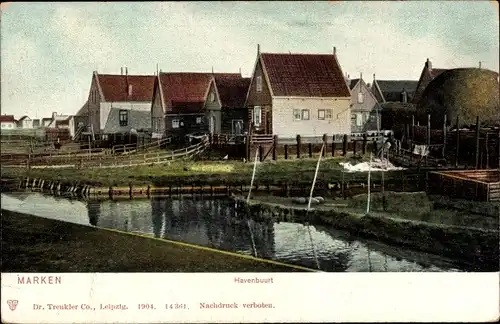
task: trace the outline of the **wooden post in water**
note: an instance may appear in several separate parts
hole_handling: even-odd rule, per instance
[[[298,135],[296,137],[296,152],[297,158],[300,158],[301,148],[301,137],[302,136]]]
[[[460,137],[459,122],[459,118],[457,115],[456,120],[456,135],[455,154],[455,168],[458,168],[459,160],[459,147]]]
[[[480,129],[479,120],[479,116],[477,116],[476,119],[476,142],[475,161],[475,169],[478,169],[479,167],[479,159],[480,141]]]

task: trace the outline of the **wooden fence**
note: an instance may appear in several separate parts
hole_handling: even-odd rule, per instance
[[[208,140],[205,136],[199,143],[177,150],[153,150],[156,146],[150,146],[126,154],[114,153],[110,150],[98,152],[83,152],[68,154],[46,155],[41,155],[23,160],[16,159],[1,163],[6,166],[13,166],[17,167],[24,166],[30,168],[108,168],[133,166],[159,164],[168,162],[177,159],[190,158],[204,151],[208,146]]]

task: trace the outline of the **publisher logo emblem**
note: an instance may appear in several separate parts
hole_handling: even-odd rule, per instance
[[[18,300],[7,300],[7,303],[11,311],[17,310],[16,309],[18,304]]]

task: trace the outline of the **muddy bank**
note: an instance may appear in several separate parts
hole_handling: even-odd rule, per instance
[[[307,271],[298,267],[289,266],[275,262],[265,261],[245,256],[175,243],[81,225],[2,210],[1,211],[2,272],[276,272]]]
[[[498,219],[490,217],[488,227],[461,226],[410,219],[405,219],[394,211],[400,209],[411,208],[411,204],[407,205],[404,200],[386,209],[393,211],[392,215],[387,212],[376,211],[382,204],[375,198],[374,209],[369,215],[364,215],[364,211],[352,208],[357,204],[366,204],[366,199],[358,198],[350,201],[336,200],[332,201],[326,200],[323,204],[313,205],[313,209],[307,212],[307,204],[296,204],[277,197],[258,197],[246,204],[245,197],[233,196],[241,215],[250,214],[257,219],[271,221],[307,222],[316,224],[329,225],[335,228],[348,231],[355,235],[417,250],[444,256],[463,261],[470,264],[479,263],[486,265],[494,271],[498,270],[499,254],[499,242]],[[428,207],[415,199],[414,206],[422,209],[422,216],[429,212]],[[415,197],[409,196],[407,200],[411,202]],[[496,220],[497,227],[493,226]]]

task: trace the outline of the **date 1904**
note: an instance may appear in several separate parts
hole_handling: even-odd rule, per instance
[[[153,304],[146,304],[140,303],[142,304],[138,304],[138,309],[141,310],[154,310],[156,309]]]

